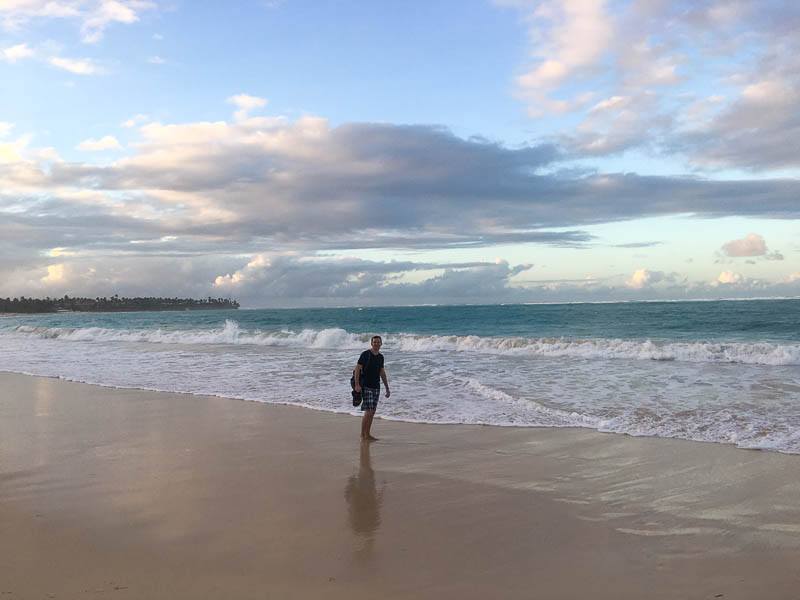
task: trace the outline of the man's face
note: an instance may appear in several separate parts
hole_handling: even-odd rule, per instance
[[[380,338],[373,338],[371,341],[371,350],[378,353],[382,345],[382,342]]]

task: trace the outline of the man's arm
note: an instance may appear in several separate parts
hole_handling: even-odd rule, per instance
[[[387,398],[390,396],[390,392],[386,372],[384,368],[380,368],[380,376],[383,382],[385,389],[385,395]]]
[[[354,387],[355,391],[360,393],[361,391],[360,378],[362,366],[361,363],[357,363],[354,370]]]

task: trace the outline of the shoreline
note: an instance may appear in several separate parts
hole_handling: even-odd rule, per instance
[[[576,432],[589,432],[600,435],[618,436],[635,439],[667,440],[681,443],[718,445],[740,451],[754,451],[771,453],[800,458],[800,452],[789,452],[774,448],[767,448],[739,446],[732,442],[652,435],[635,435],[626,432],[612,431],[605,431],[589,426],[583,427],[576,425],[563,426],[549,425],[529,425],[489,423],[440,422],[402,419],[397,417],[384,416],[379,413],[374,418],[379,422],[405,423],[411,425],[427,425],[445,427],[482,427],[506,429],[571,431]],[[103,383],[79,381],[55,375],[40,375],[32,373],[0,370],[0,375],[17,375],[25,377],[33,377],[116,390],[128,390],[136,392],[160,394],[174,394],[192,397],[211,397],[229,401],[253,403],[274,406],[285,406],[327,414],[350,416],[361,416],[361,411],[335,410],[301,403],[281,402],[274,402],[263,400],[188,391],[176,391],[136,387],[129,387]]]
[[[121,309],[97,310],[71,310],[61,309],[52,311],[32,312],[0,312],[0,316],[7,316],[16,317],[67,314],[96,314],[100,313],[105,314],[112,313],[117,314],[150,312],[194,312],[207,311],[230,310],[240,310],[240,308],[222,307],[204,307],[200,308],[184,307],[182,308],[164,308],[142,309],[125,308]]]
[[[193,598],[212,595],[233,598],[385,597],[400,598],[714,598],[795,598],[800,578],[800,512],[795,456],[770,452],[746,452],[719,444],[601,434],[593,430],[420,424],[383,420],[374,424],[379,443],[359,445],[357,417],[296,407],[205,396],[95,386],[50,378],[0,373],[4,393],[0,408],[0,527],[7,541],[0,553],[0,592],[61,597]]]

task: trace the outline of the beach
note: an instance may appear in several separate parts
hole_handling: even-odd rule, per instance
[[[0,374],[3,393],[0,405],[0,524],[4,540],[0,562],[0,593],[7,598],[488,598],[797,598],[800,585],[800,518],[798,456],[738,449],[728,445],[606,434],[580,429],[418,424],[377,420],[373,431],[381,440],[365,447],[359,443],[356,416],[208,396],[110,388],[14,374]]]

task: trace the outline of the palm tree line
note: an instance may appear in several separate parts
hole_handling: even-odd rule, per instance
[[[28,298],[24,296],[17,298],[0,298],[0,312],[11,313],[44,313],[64,311],[87,312],[143,311],[183,310],[236,309],[240,306],[238,301],[224,298],[215,298],[209,297],[200,299],[184,298],[144,297],[122,297],[116,295],[109,297],[72,297],[65,295],[61,298]]]

